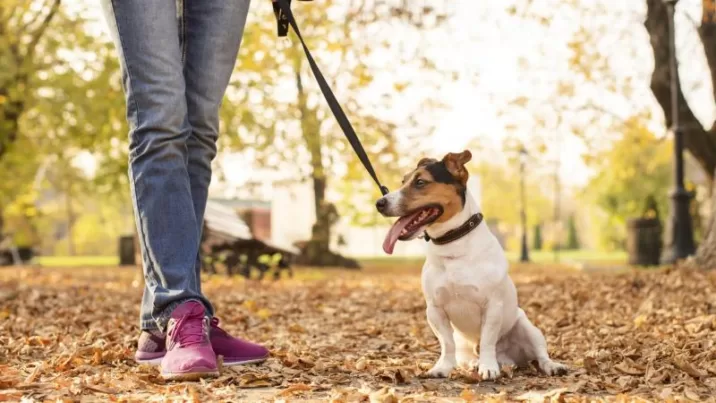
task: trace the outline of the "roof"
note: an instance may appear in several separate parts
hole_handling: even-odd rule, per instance
[[[242,220],[234,210],[214,200],[211,199],[207,202],[205,214],[205,221],[207,228],[211,231],[213,235],[222,237],[228,240],[240,239],[243,240],[249,240],[253,239],[250,229],[246,223]]]

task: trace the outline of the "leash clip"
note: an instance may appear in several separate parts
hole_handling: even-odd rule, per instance
[[[274,14],[276,18],[277,22],[277,33],[278,37],[286,37],[288,33],[289,25],[288,17],[283,11],[277,1],[273,1],[272,5],[273,7]],[[291,0],[286,0],[290,9]]]
[[[277,33],[278,37],[285,37],[287,36],[290,24],[289,25],[288,15],[284,13],[279,4],[278,0],[273,0],[272,4],[275,17],[277,21]],[[292,0],[284,0],[288,3],[288,7],[290,10]],[[297,0],[300,1],[306,2],[314,0]]]

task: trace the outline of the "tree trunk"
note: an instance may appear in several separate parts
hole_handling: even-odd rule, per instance
[[[647,0],[647,14],[645,22],[645,27],[649,35],[654,57],[654,68],[651,81],[651,89],[664,114],[667,127],[672,125],[673,119],[671,108],[671,89],[670,85],[671,75],[669,63],[669,56],[668,16],[666,6],[662,0]],[[679,102],[678,118],[684,135],[684,143],[687,150],[698,162],[709,179],[713,183],[716,166],[716,124],[712,123],[710,128],[706,129],[697,119],[687,102],[682,91],[677,95]],[[716,0],[702,0],[703,14],[702,22],[698,30],[711,74],[712,83],[716,83],[716,33],[716,24],[715,12]],[[703,240],[697,251],[696,261],[703,267],[710,269],[716,267],[716,234],[713,230],[716,217],[716,204],[712,201],[711,214]],[[713,96],[716,101],[716,87]],[[714,195],[712,191],[712,200]]]
[[[716,268],[716,231],[714,231],[714,226],[716,223],[716,192],[712,191],[711,198],[711,213],[703,239],[697,251],[695,262],[699,267],[710,270]]]
[[[0,205],[0,243],[2,242],[4,235],[4,207],[1,203]]]
[[[335,206],[325,200],[325,196],[327,184],[327,179],[323,162],[322,140],[320,130],[320,122],[316,108],[308,107],[308,97],[304,87],[301,75],[303,60],[303,56],[298,48],[294,46],[293,56],[298,97],[297,102],[300,113],[300,119],[302,135],[311,158],[311,178],[313,182],[314,206],[316,221],[312,228],[312,238],[303,245],[301,256],[297,259],[297,263],[314,266],[339,266],[353,268],[359,268],[357,262],[330,251],[331,228],[338,222],[338,214]]]
[[[0,161],[7,152],[8,152],[13,143],[17,140],[18,134],[20,116],[24,108],[24,103],[20,102],[7,102],[5,106],[3,106],[3,102],[0,102]],[[6,97],[3,93],[7,92],[2,88],[0,88],[0,101],[1,101]]]
[[[74,212],[72,206],[72,189],[71,191],[72,183],[70,177],[71,174],[68,174],[66,179],[65,202],[66,211],[67,219],[67,230],[68,248],[68,252],[69,256],[74,256],[76,252],[74,240],[74,229],[75,217]]]

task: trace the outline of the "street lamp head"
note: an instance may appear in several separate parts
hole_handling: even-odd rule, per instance
[[[675,6],[676,4],[679,0],[662,0],[664,4],[665,3],[667,5]]]
[[[528,153],[525,147],[523,146],[521,146],[519,150],[519,156],[520,160],[522,163],[526,162],[528,155]]]

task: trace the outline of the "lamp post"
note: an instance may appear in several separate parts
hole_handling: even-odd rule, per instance
[[[679,104],[680,82],[678,76],[678,70],[675,40],[675,7],[678,0],[663,0],[667,9],[669,32],[670,68],[671,106],[672,125],[671,130],[674,136],[674,188],[670,194],[671,202],[669,220],[666,224],[665,245],[661,258],[661,262],[667,264],[673,263],[694,253],[695,249],[692,228],[692,222],[689,209],[691,194],[684,188],[683,131],[680,126],[679,113]]]
[[[519,150],[520,164],[520,170],[521,214],[520,212],[522,229],[521,244],[521,251],[520,262],[529,262],[529,254],[527,242],[526,206],[525,174],[525,167],[528,154],[523,145]]]

